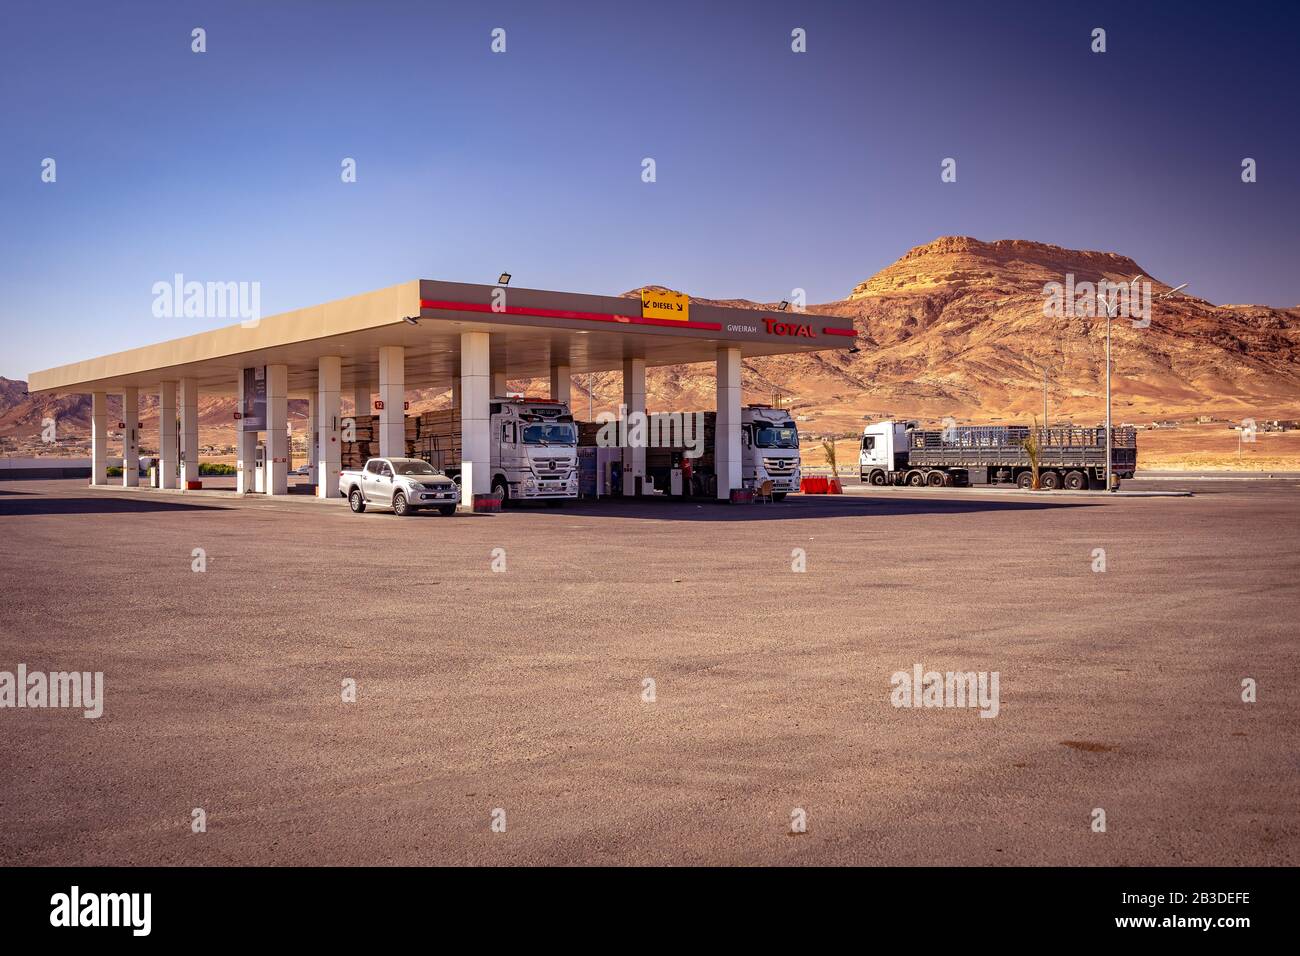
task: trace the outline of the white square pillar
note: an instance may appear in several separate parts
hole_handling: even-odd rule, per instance
[[[571,374],[569,365],[551,365],[550,396],[552,400],[563,402],[567,405],[570,401],[571,391]]]
[[[341,389],[341,358],[337,356],[321,356],[318,365],[318,388],[315,406],[317,434],[315,470],[318,498],[329,498],[337,494],[341,465],[340,393]]]
[[[717,476],[717,497],[721,500],[730,500],[730,491],[741,488],[741,349],[737,347],[721,347],[717,348],[716,375],[715,470]]]
[[[159,487],[165,489],[175,489],[177,485],[178,463],[177,392],[177,383],[173,381],[164,381],[160,383],[159,401],[159,460],[158,465]]]
[[[253,493],[256,489],[255,481],[256,453],[258,431],[245,431],[243,418],[236,421],[236,442],[237,458],[236,469],[237,493],[242,494]],[[241,373],[237,378],[237,405],[240,410],[246,407],[245,376]]]
[[[285,364],[266,366],[267,439],[266,444],[266,492],[271,495],[286,495],[288,491],[289,449],[288,416],[287,406],[288,398],[288,369]]]
[[[508,388],[505,370],[494,370],[491,375],[491,398],[504,398],[507,394]]]
[[[180,411],[181,417],[180,440],[180,451],[181,465],[180,486],[185,489],[188,481],[199,481],[198,421],[198,393],[197,380],[191,377],[180,379]]]
[[[91,485],[107,485],[107,396],[105,392],[96,391],[92,393],[92,466]]]
[[[384,407],[379,412],[379,440],[381,457],[405,457],[406,451],[404,417],[405,391],[404,378],[404,346],[382,346],[379,350],[379,395]]]
[[[634,412],[644,416],[646,409],[645,358],[623,358],[623,409],[630,422]],[[639,447],[623,448],[623,495],[628,496],[640,494],[644,480],[646,455],[644,443]]]
[[[125,387],[123,391],[123,406],[122,421],[124,426],[122,442],[123,450],[123,487],[136,487],[139,483],[139,408],[138,387]]]
[[[475,494],[488,494],[491,488],[490,457],[490,335],[486,332],[461,332],[461,366],[460,405],[462,430],[461,441],[462,456],[461,467],[461,510],[472,510]]]

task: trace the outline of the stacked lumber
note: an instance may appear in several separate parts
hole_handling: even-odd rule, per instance
[[[429,462],[436,468],[443,470],[459,468],[461,461],[461,423],[460,410],[451,408],[425,412],[416,416],[410,416],[405,419],[405,436],[408,456],[422,459]]]
[[[353,433],[354,441],[341,441],[341,467],[346,470],[360,470],[369,458],[379,456],[379,447],[376,416],[370,415],[353,416],[354,426]],[[343,437],[348,437],[346,431]]]

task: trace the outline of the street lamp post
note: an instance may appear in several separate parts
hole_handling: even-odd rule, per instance
[[[1112,471],[1112,407],[1111,384],[1111,323],[1116,313],[1118,304],[1113,292],[1103,298],[1106,314],[1105,377],[1106,422],[1105,427],[1105,485],[1107,491],[1114,491]]]
[[[1043,373],[1043,427],[1046,429],[1049,425],[1048,416],[1049,412],[1048,407],[1048,369],[1044,366]]]
[[[1105,445],[1105,479],[1107,491],[1113,491],[1112,462],[1113,455],[1112,446],[1112,408],[1111,385],[1111,321],[1114,315],[1115,307],[1108,303],[1106,327],[1106,368],[1105,372],[1106,388],[1106,422]]]

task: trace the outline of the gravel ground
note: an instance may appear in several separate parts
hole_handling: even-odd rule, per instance
[[[1300,486],[1293,482],[1195,482],[1194,498],[1024,498],[939,490],[922,495],[807,497],[747,508],[684,503],[588,504],[487,515],[352,515],[341,502],[89,489],[81,481],[0,482],[0,669],[103,671],[104,716],[54,709],[0,709],[0,864],[669,864],[1298,864],[1300,855],[1296,623]],[[924,670],[999,672],[999,715],[989,720],[972,708],[894,708],[891,674]],[[1258,703],[1242,703],[1242,679],[1258,681]],[[205,810],[207,832],[192,833],[192,809]],[[1092,832],[1095,808],[1106,811],[1106,833]],[[356,681],[356,703],[340,699],[347,679]],[[790,833],[800,810],[808,832]]]

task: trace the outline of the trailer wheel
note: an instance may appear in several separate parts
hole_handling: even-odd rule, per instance
[[[1027,490],[1032,489],[1033,485],[1033,475],[1031,471],[1027,470],[1020,473],[1016,479],[1016,483],[1019,488]]]
[[[1071,471],[1065,476],[1064,483],[1064,487],[1068,490],[1076,491],[1085,489],[1088,484],[1087,478],[1083,473],[1076,471]]]
[[[1060,488],[1062,483],[1061,477],[1059,473],[1052,470],[1041,472],[1040,479],[1040,486],[1046,490],[1056,490]]]
[[[349,502],[352,513],[363,513],[366,509],[366,504],[359,489],[353,489],[349,496]]]
[[[942,487],[945,483],[945,474],[939,471],[931,471],[925,476],[927,484],[932,487]]]
[[[881,470],[876,470],[871,473],[869,479],[871,485],[876,486],[885,486],[888,482],[888,478],[885,472]]]
[[[907,474],[906,479],[906,484],[910,486],[921,486],[925,484],[925,477],[923,473],[919,471],[912,471]]]

